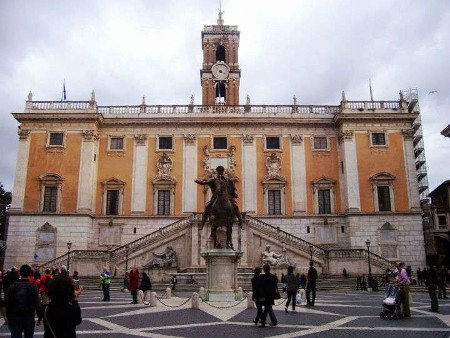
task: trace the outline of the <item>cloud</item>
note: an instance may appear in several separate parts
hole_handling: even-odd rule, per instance
[[[249,93],[253,104],[289,104],[294,93],[301,104],[339,104],[342,89],[350,100],[369,99],[368,81],[371,77],[375,99],[397,99],[399,90],[415,86],[419,89],[430,183],[432,189],[448,177],[449,157],[445,152],[450,144],[439,132],[450,122],[450,71],[448,65],[450,33],[450,8],[445,1],[396,2],[388,1],[249,1],[227,0],[223,2],[225,24],[238,25],[241,32],[239,58],[242,75],[240,95],[243,99]],[[10,114],[14,111],[23,111],[27,92],[32,89],[35,100],[59,100],[64,78],[69,100],[86,100],[94,88],[99,105],[139,104],[144,94],[148,104],[187,104],[192,93],[198,104],[201,100],[199,71],[202,60],[200,33],[204,24],[215,24],[217,17],[217,2],[204,0],[174,1],[87,1],[0,1],[0,43],[2,55],[0,62],[0,150],[3,155],[0,165],[0,179],[8,190],[12,187],[17,149],[16,122]],[[436,95],[427,95],[430,90],[439,90]]]

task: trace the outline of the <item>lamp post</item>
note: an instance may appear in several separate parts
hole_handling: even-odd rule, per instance
[[[125,274],[128,270],[128,259],[129,251],[129,247],[127,244],[125,247],[126,251],[126,255],[125,268]]]
[[[313,245],[311,244],[309,244],[310,256],[310,261],[312,261],[313,247]]]
[[[367,248],[368,264],[368,287],[372,287],[372,276],[371,271],[370,254],[370,245],[371,243],[369,239],[367,239],[365,243]]]
[[[70,251],[72,246],[72,242],[69,240],[67,243],[68,254],[67,261],[67,271],[69,271],[70,265]]]

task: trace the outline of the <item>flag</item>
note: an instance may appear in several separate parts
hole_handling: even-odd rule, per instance
[[[65,83],[65,79],[63,83],[63,88],[62,97],[61,101],[65,101],[66,99],[66,94]]]

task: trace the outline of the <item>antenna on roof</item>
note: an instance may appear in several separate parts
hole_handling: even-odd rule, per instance
[[[219,8],[218,17],[217,24],[219,25],[223,25],[224,21],[222,17],[223,13],[224,13],[221,8],[221,0],[219,0]]]
[[[369,83],[370,97],[371,101],[375,101],[373,99],[373,94],[372,89],[371,80],[369,77]]]

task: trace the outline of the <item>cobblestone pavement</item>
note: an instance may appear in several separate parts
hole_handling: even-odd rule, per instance
[[[253,320],[256,309],[246,309],[246,300],[230,308],[217,308],[201,302],[200,309],[191,309],[190,301],[179,307],[191,294],[175,291],[175,297],[161,300],[156,307],[130,304],[131,296],[127,293],[113,292],[109,303],[100,302],[101,291],[86,291],[80,299],[83,321],[78,327],[77,333],[78,337],[103,337],[107,335],[112,338],[129,337],[298,337],[358,337],[362,335],[366,338],[377,337],[425,337],[450,337],[450,300],[440,300],[440,313],[429,313],[430,302],[427,294],[413,292],[412,317],[399,320],[380,320],[379,315],[382,308],[382,293],[369,293],[361,291],[345,292],[319,292],[314,308],[297,307],[296,312],[284,313],[284,304],[280,304],[275,307],[275,312],[278,319],[278,325],[261,328],[254,325]],[[0,329],[0,337],[10,336],[8,329],[4,325]],[[37,327],[35,337],[43,336],[42,327]],[[213,303],[217,306],[229,306],[234,304]]]

